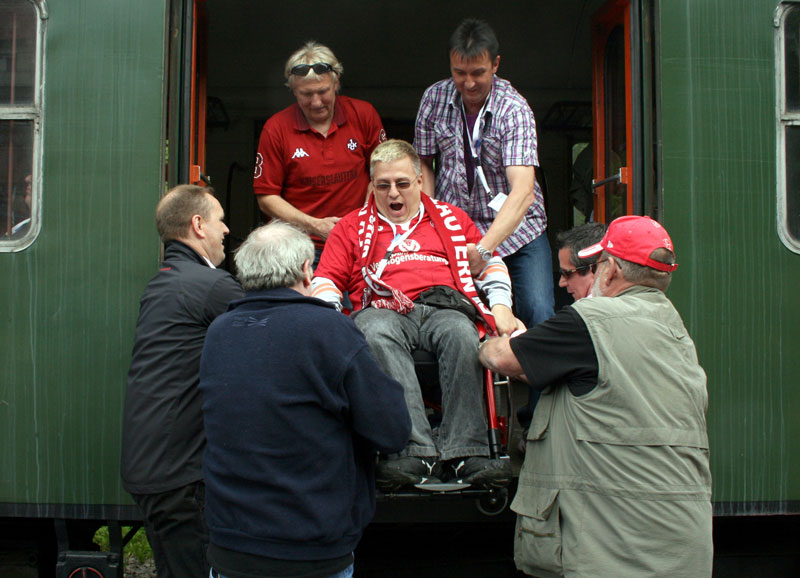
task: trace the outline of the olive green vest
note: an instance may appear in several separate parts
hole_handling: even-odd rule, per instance
[[[706,375],[699,365],[694,345],[673,305],[661,291],[637,285],[612,298],[582,299],[573,305],[586,324],[598,358],[598,385],[586,395],[574,396],[565,385],[544,390],[529,430],[526,457],[512,509],[519,514],[515,558],[520,569],[536,576],[678,576],[695,577],[710,576],[712,559],[711,522],[711,484],[705,416],[707,405]]]

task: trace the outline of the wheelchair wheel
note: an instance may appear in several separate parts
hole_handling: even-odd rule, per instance
[[[488,516],[493,516],[501,514],[506,508],[509,502],[509,494],[506,488],[500,489],[493,489],[489,491],[476,500],[476,506],[479,512]]]

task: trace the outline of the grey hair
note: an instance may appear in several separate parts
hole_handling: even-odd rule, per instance
[[[660,271],[649,266],[637,264],[603,252],[606,257],[611,257],[616,261],[620,268],[624,279],[633,284],[656,288],[664,292],[668,289],[672,278],[672,272]],[[675,257],[673,252],[665,248],[660,248],[655,250],[651,253],[650,258],[661,263],[671,264],[675,264]]]
[[[406,158],[410,159],[414,168],[417,177],[421,176],[421,163],[420,158],[413,146],[409,143],[405,141],[397,139],[389,139],[377,146],[370,157],[370,178],[373,178],[375,166],[379,162],[392,162]]]
[[[293,53],[285,63],[284,74],[287,81],[285,85],[291,89],[294,87],[294,83],[296,76],[291,74],[291,69],[298,65],[305,64],[326,63],[332,66],[332,71],[324,74],[330,74],[336,81],[340,80],[343,73],[343,66],[334,54],[330,48],[314,41],[308,41],[299,49]],[[321,77],[311,70],[305,78],[313,80],[317,80]]]
[[[234,257],[238,272],[237,277],[245,291],[258,291],[292,286],[303,280],[303,264],[307,261],[312,264],[314,257],[314,246],[309,236],[295,226],[280,220],[276,220],[254,230],[237,250]]]
[[[601,241],[605,233],[607,228],[605,224],[596,222],[589,222],[565,231],[559,232],[556,239],[557,251],[565,248],[570,250],[570,263],[575,267],[583,267],[596,262],[598,258],[599,254],[584,258],[578,256],[578,252]]]

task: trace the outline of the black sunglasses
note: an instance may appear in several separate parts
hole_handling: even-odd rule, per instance
[[[308,75],[309,71],[313,70],[315,74],[320,75],[329,72],[333,70],[333,66],[327,63],[321,62],[311,64],[301,64],[291,68],[290,73],[293,75],[304,77]]]
[[[577,272],[585,271],[591,268],[591,265],[584,265],[570,270],[558,269],[561,276],[568,280],[569,278]]]

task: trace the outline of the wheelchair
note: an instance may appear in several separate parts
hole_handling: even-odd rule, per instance
[[[484,400],[487,421],[487,437],[491,459],[511,460],[508,450],[514,414],[512,394],[508,379],[483,368]],[[387,498],[417,498],[448,495],[475,499],[477,508],[481,513],[489,516],[498,515],[505,510],[509,502],[509,488],[478,488],[451,483],[423,484],[397,491],[383,494]],[[441,418],[441,390],[439,386],[438,360],[434,354],[425,350],[417,349],[412,352],[416,373],[422,392],[431,425],[435,428]],[[479,329],[480,335],[482,339],[485,333]]]

